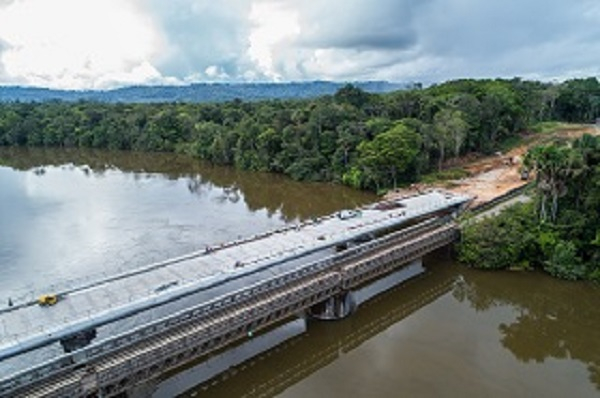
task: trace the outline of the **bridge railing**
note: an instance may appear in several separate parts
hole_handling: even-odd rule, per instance
[[[373,258],[368,257],[357,261],[347,266],[342,269],[344,289],[351,289],[363,283],[391,270],[395,267],[394,262],[402,261],[403,262],[410,261],[421,256],[454,240],[457,233],[457,229],[456,225],[449,225],[426,233],[421,239],[409,241],[404,245],[390,248],[380,255]]]
[[[330,269],[343,261],[349,261],[353,258],[382,245],[401,240],[419,233],[424,229],[429,229],[447,222],[449,219],[433,219],[354,247],[313,262],[296,270],[289,271],[272,279],[255,284],[227,295],[179,312],[170,316],[136,328],[127,332],[54,359],[35,367],[23,371],[8,377],[0,381],[0,396],[5,391],[9,391],[24,386],[62,371],[73,369],[76,365],[72,363],[72,357],[83,358],[89,361],[136,343],[166,331],[174,327],[190,322],[208,318],[209,314],[243,304],[273,290],[284,286],[289,283]]]
[[[433,218],[414,225],[405,229],[388,234],[384,236],[354,247],[349,248],[336,255],[336,262],[349,261],[358,256],[375,248],[405,240],[423,233],[425,231],[433,229],[450,222],[451,218],[449,217],[444,217],[440,218]]]
[[[123,382],[123,374],[132,374],[141,375],[144,368],[149,369],[155,368],[155,372],[167,358],[176,356],[178,352],[185,353],[190,347],[197,346],[217,337],[226,335],[231,341],[231,334],[245,330],[240,326],[247,325],[250,320],[273,316],[277,317],[279,309],[289,307],[292,303],[320,292],[328,288],[339,288],[340,278],[344,277],[336,263],[335,272],[328,271],[320,276],[308,278],[305,282],[296,283],[288,289],[281,288],[279,297],[270,297],[249,312],[246,309],[246,317],[239,309],[232,313],[226,313],[212,329],[197,329],[175,341],[169,341],[165,347],[161,343],[155,350],[145,349],[138,354],[129,356],[125,353],[121,353],[125,358],[121,362],[98,373],[99,382],[103,385],[121,386]],[[453,224],[446,227],[439,227],[432,231],[426,232],[423,242],[415,239],[407,242],[407,247],[386,250],[385,259],[389,261],[388,254],[409,256],[422,255],[424,250],[433,247],[437,247],[455,234],[456,229]],[[381,269],[381,261],[376,261],[369,264],[377,269]],[[319,280],[330,279],[325,287],[321,286]]]
[[[281,310],[292,307],[296,304],[325,290],[336,289],[340,282],[340,276],[336,273],[327,273],[317,278],[312,278],[307,282],[288,290],[282,288],[278,294],[267,298],[253,305],[249,305],[230,313],[224,313],[212,322],[206,321],[185,330],[185,332],[177,333],[177,338],[166,340],[159,337],[155,340],[154,344],[150,343],[153,348],[146,347],[139,352],[135,350],[130,354],[125,352],[117,354],[123,358],[113,365],[99,372],[98,379],[101,384],[106,385],[117,383],[123,378],[123,374],[134,374],[145,368],[156,366],[160,367],[170,357],[175,357],[193,347],[198,347],[226,335],[230,337],[219,340],[221,346],[236,338],[232,334],[240,335],[249,325],[262,319],[277,318],[274,314]],[[204,353],[197,350],[197,354]],[[171,363],[170,367],[176,365]]]

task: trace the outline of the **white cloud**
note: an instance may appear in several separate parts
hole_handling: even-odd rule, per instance
[[[0,0],[0,84],[20,84],[74,88],[102,88],[128,84],[164,83],[173,84],[207,81],[304,80],[325,79],[334,80],[377,79],[431,82],[460,77],[492,77],[537,76],[541,78],[565,77],[597,72],[600,64],[600,6],[596,0],[494,0],[477,2],[462,0],[233,0],[226,1],[198,0]]]
[[[229,76],[223,69],[222,67],[215,65],[211,65],[205,69],[205,73],[207,77],[213,80],[225,80],[230,77]]]
[[[253,25],[249,38],[249,44],[248,53],[252,61],[254,61],[264,75],[275,80],[280,80],[285,77],[277,69],[274,63],[275,61],[276,53],[281,52],[285,46],[293,42],[301,33],[297,12],[287,7],[283,4],[272,1],[266,1],[253,4],[249,18]]]
[[[152,65],[152,60],[161,50],[161,39],[150,16],[144,13],[135,0],[22,0],[13,2],[0,9],[0,40],[6,44],[0,59],[7,77],[26,84],[54,87],[80,88],[93,87],[103,87],[108,84],[140,82],[148,78],[157,78],[158,72]]]

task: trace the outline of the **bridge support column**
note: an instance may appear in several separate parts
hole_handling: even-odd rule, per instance
[[[356,304],[352,292],[343,292],[329,298],[325,301],[317,304],[308,309],[308,314],[316,319],[325,320],[340,320],[350,315],[356,309]]]

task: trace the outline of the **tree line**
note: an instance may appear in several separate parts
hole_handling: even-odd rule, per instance
[[[4,103],[0,105],[0,146],[85,147],[118,150],[179,152],[223,165],[231,165],[241,169],[282,173],[297,180],[332,181],[377,191],[414,181],[424,174],[441,168],[448,159],[475,152],[487,154],[496,151],[508,140],[514,139],[538,122],[552,120],[591,123],[600,115],[600,84],[596,78],[571,80],[558,84],[513,79],[477,80],[455,80],[423,89],[417,85],[412,89],[383,94],[371,94],[351,85],[344,86],[333,95],[303,100],[273,100],[256,102],[232,101],[220,103],[166,103],[154,104],[79,102]]]

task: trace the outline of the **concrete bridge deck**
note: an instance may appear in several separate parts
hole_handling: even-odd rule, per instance
[[[120,324],[121,329],[112,329],[80,354],[94,365],[94,376],[105,385],[115,385],[122,382],[123,366],[131,373],[139,366],[145,377],[155,376],[152,360],[168,367],[186,358],[162,358],[178,350],[190,355],[212,349],[263,324],[268,324],[326,299],[340,290],[351,288],[391,269],[384,263],[396,260],[410,260],[451,241],[455,235],[454,226],[423,223],[410,234],[409,223],[444,212],[451,212],[464,204],[469,198],[436,192],[363,208],[357,213],[345,212],[241,241],[229,243],[208,251],[171,260],[65,292],[58,292],[62,297],[55,306],[41,307],[34,303],[18,303],[17,307],[0,310],[0,362],[57,341],[81,331],[95,329],[102,325]],[[85,375],[82,369],[73,368],[73,357],[58,354],[57,358],[28,371],[18,370],[18,379],[3,378],[0,382],[7,390],[49,375],[67,372],[67,386],[81,388]],[[334,247],[348,243],[356,245],[357,249],[336,254]],[[372,243],[364,243],[366,238],[371,239],[384,231],[388,234]],[[199,348],[192,340],[211,345]],[[396,248],[397,242],[405,242],[403,248]],[[62,383],[54,383],[51,388],[56,389]],[[201,323],[191,322],[194,318],[201,319]],[[338,271],[330,269],[333,263]]]

